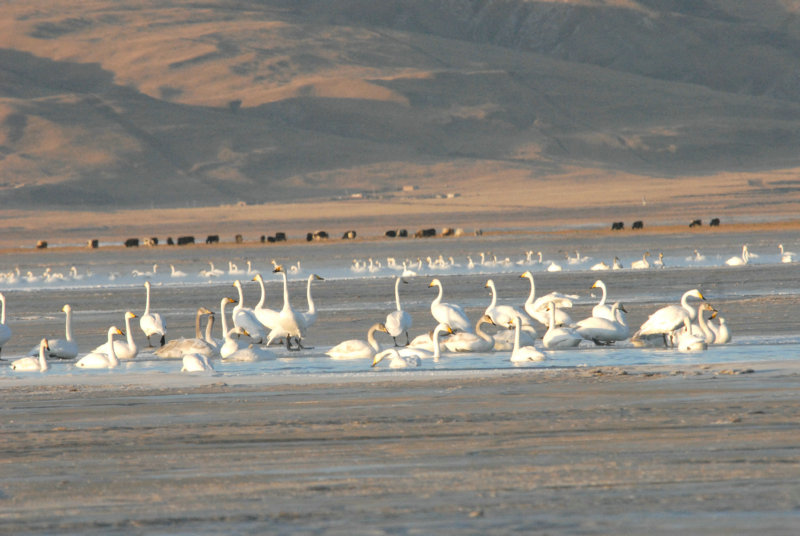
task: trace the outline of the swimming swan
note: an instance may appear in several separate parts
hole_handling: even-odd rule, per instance
[[[778,247],[780,255],[780,261],[783,263],[792,263],[796,261],[797,257],[796,253],[784,250],[783,244],[779,244]]]
[[[485,314],[478,320],[475,326],[474,333],[464,332],[459,332],[444,340],[444,345],[447,350],[451,352],[488,352],[493,350],[494,346],[494,338],[490,335],[485,333],[480,327],[484,324],[496,325],[489,315]]]
[[[325,353],[333,359],[352,359],[373,358],[376,353],[380,351],[380,347],[375,339],[375,332],[379,331],[389,334],[384,324],[380,323],[376,323],[368,329],[367,341],[356,339],[346,340],[336,345]]]
[[[45,357],[45,355],[49,350],[48,340],[44,338],[40,341],[38,358],[30,357],[23,357],[12,362],[11,369],[19,372],[46,372],[49,367]]]
[[[549,318],[546,311],[548,303],[555,302],[558,306],[556,313],[556,325],[571,325],[573,322],[570,316],[561,309],[565,307],[572,307],[572,300],[578,296],[567,295],[557,292],[552,292],[545,296],[539,298],[535,298],[535,284],[533,275],[529,270],[520,275],[520,278],[527,278],[530,282],[530,292],[528,297],[523,306],[526,313],[532,318],[544,326],[548,326],[549,322]]]
[[[419,367],[421,364],[421,360],[419,356],[413,355],[401,355],[397,349],[398,348],[390,348],[377,353],[374,358],[371,366],[374,367],[384,359],[390,356],[389,367],[395,369],[400,368]]]
[[[575,329],[584,339],[593,341],[597,345],[608,345],[617,341],[621,341],[625,340],[629,337],[630,331],[624,315],[627,311],[622,305],[617,302],[611,308],[612,313],[614,320],[602,317],[593,316],[577,322]]]
[[[149,281],[145,281],[144,285],[146,289],[146,307],[144,312],[141,316],[139,320],[140,327],[146,336],[148,343],[148,347],[153,347],[149,338],[153,335],[160,335],[160,344],[162,347],[165,343],[166,327],[166,322],[159,313],[150,313],[150,299],[151,285]]]
[[[138,354],[138,347],[133,337],[131,326],[131,319],[136,318],[138,316],[128,310],[124,316],[126,328],[126,341],[113,340],[114,350],[117,359],[128,360],[134,359]],[[109,354],[109,343],[105,343],[92,350],[92,353]]]
[[[546,354],[536,349],[533,344],[521,346],[520,340],[521,336],[521,319],[517,319],[514,323],[514,343],[510,358],[511,363],[537,362],[542,361],[546,358]]]
[[[743,245],[742,250],[741,256],[735,256],[728,259],[724,262],[728,266],[739,266],[748,264],[751,255],[749,252],[747,245]]]
[[[556,323],[556,312],[557,306],[555,302],[551,302],[548,306],[548,311],[550,315],[550,323],[547,331],[543,336],[542,340],[544,347],[549,349],[577,347],[584,338],[573,328],[564,326],[558,327]]]
[[[72,359],[77,357],[79,351],[77,343],[74,339],[72,327],[72,310],[70,304],[65,304],[62,308],[62,312],[66,313],[65,324],[65,339],[48,339],[48,349],[47,356],[62,359]],[[40,345],[31,350],[28,355],[37,355],[40,350]]]
[[[214,368],[208,360],[207,356],[197,353],[192,353],[183,356],[181,372],[213,372]]]
[[[641,260],[634,261],[631,265],[631,269],[639,270],[642,269],[650,269],[650,264],[647,259],[650,255],[650,251],[646,251],[643,255]]]
[[[216,353],[216,347],[212,346],[203,336],[200,330],[201,317],[207,316],[212,317],[214,313],[205,307],[199,307],[196,313],[195,324],[195,338],[182,338],[170,340],[166,344],[155,351],[154,354],[161,358],[180,358],[187,354],[196,353],[210,357]],[[209,318],[209,325],[213,325],[213,320]]]
[[[108,336],[107,347],[110,349],[108,354],[93,351],[80,359],[75,365],[80,368],[93,369],[115,368],[120,364],[114,349],[113,338],[114,335],[125,335],[117,326],[111,326],[108,331]]]
[[[473,332],[473,329],[467,316],[458,304],[442,303],[443,292],[443,288],[440,281],[437,277],[430,282],[429,287],[438,286],[439,290],[438,296],[434,299],[430,306],[431,314],[438,323],[443,323],[449,325],[455,331]]]
[[[226,362],[252,362],[268,360],[272,360],[276,358],[275,353],[267,349],[260,348],[252,344],[246,347],[236,348],[235,343],[231,337],[232,333],[241,331],[243,335],[248,335],[245,329],[238,327],[234,327],[226,336],[226,340],[223,349],[227,346],[230,340],[233,343],[221,353],[222,360]],[[234,348],[231,352],[229,348]]]
[[[409,330],[412,326],[413,322],[409,313],[403,310],[400,302],[399,291],[399,286],[401,282],[407,284],[407,281],[401,277],[397,277],[395,283],[395,292],[396,310],[389,313],[386,318],[385,325],[389,334],[393,338],[395,346],[399,346],[395,338],[405,333],[407,340],[406,347],[410,343]]]

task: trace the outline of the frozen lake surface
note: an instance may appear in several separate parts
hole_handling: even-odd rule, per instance
[[[628,310],[628,322],[633,332],[658,307],[677,302],[685,290],[698,287],[727,320],[733,334],[732,343],[689,354],[665,349],[636,348],[625,342],[606,348],[585,341],[578,349],[550,351],[546,361],[530,365],[541,368],[651,364],[709,363],[796,359],[800,342],[796,320],[800,311],[800,283],[796,264],[780,263],[778,243],[797,251],[799,238],[792,232],[750,234],[715,232],[669,235],[635,234],[606,235],[513,233],[443,239],[401,239],[382,241],[334,241],[296,245],[129,248],[102,248],[95,250],[56,248],[40,252],[22,250],[4,255],[0,269],[5,275],[0,286],[7,299],[7,320],[14,337],[3,347],[0,377],[36,380],[37,374],[17,374],[4,364],[34,347],[41,337],[63,337],[63,305],[68,302],[74,310],[73,326],[82,354],[103,343],[108,326],[114,324],[124,329],[124,311],[144,312],[144,280],[153,284],[152,308],[166,317],[169,338],[194,335],[194,311],[202,305],[218,312],[222,296],[238,297],[232,281],[241,280],[245,289],[245,306],[253,307],[260,295],[252,274],[260,271],[267,282],[267,307],[281,309],[282,281],[272,273],[272,259],[289,269],[291,302],[296,310],[306,311],[306,278],[314,272],[326,280],[314,282],[313,293],[319,314],[317,322],[307,333],[305,344],[314,347],[297,353],[274,347],[278,360],[253,363],[215,363],[217,376],[266,375],[279,378],[299,375],[392,373],[383,364],[371,370],[368,360],[340,361],[329,359],[323,352],[344,339],[365,338],[367,329],[394,308],[394,278],[402,272],[402,264],[415,273],[401,289],[401,302],[413,318],[412,338],[435,327],[428,308],[437,291],[427,286],[434,276],[442,279],[445,301],[461,304],[474,322],[491,300],[485,281],[491,277],[497,285],[499,304],[521,306],[530,291],[528,281],[518,277],[525,269],[534,272],[537,297],[553,290],[580,295],[569,315],[576,320],[589,316],[600,295],[589,288],[598,277],[608,285],[610,302],[621,301]],[[86,374],[111,378],[140,376],[164,382],[181,368],[179,360],[161,360],[144,347],[137,358],[112,371],[80,371],[70,362],[53,362],[47,376],[78,382]],[[466,371],[512,368],[507,351],[482,354],[445,354],[439,362],[425,359],[417,374],[448,370]],[[651,262],[662,252],[665,267],[631,271],[630,264],[649,250]],[[755,256],[746,266],[727,267],[724,260],[740,254],[744,243]],[[591,271],[591,267],[602,261],[610,265],[616,256],[625,268],[613,271]],[[133,331],[141,348],[147,343],[135,320]],[[562,266],[559,272],[547,271],[552,261]],[[378,335],[378,341],[388,347],[392,339]],[[172,276],[170,265],[184,274]],[[219,272],[210,275],[211,263]],[[540,336],[546,329],[537,325]]]

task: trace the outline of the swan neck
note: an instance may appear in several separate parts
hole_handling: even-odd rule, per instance
[[[0,301],[2,305],[2,310],[0,314],[0,323],[5,324],[6,322],[6,300],[4,295],[0,294]]]
[[[495,307],[497,302],[497,298],[495,286],[493,282],[491,282],[488,285],[489,288],[492,296],[491,301],[489,308],[491,309]]]
[[[39,359],[40,371],[47,371],[49,367],[46,358],[45,351],[46,345],[43,340],[40,344]]]
[[[243,306],[243,290],[241,284],[237,284],[236,287],[238,292],[238,296],[239,298],[238,302],[234,308],[234,311],[242,310]]]
[[[145,286],[146,290],[146,305],[144,313],[144,315],[148,315],[150,310],[150,287],[151,286],[147,285]]]
[[[315,313],[315,304],[312,297],[312,291],[311,289],[314,276],[312,275],[308,277],[307,288],[307,293],[308,313],[313,314]]]
[[[119,363],[113,343],[113,331],[109,330],[108,335],[108,343],[109,351],[108,356],[109,366],[113,368],[114,367],[118,366]],[[128,331],[129,343],[131,339],[130,332],[130,318],[126,318],[126,326]]]
[[[521,323],[521,318],[517,317],[514,322],[515,326],[514,346],[513,347],[512,353],[519,351],[520,345]]]
[[[261,309],[264,307],[266,296],[265,285],[262,278],[258,278],[257,280],[260,286],[261,293],[259,302],[256,304],[255,309]]]
[[[535,285],[533,277],[529,276],[527,276],[527,280],[528,278],[530,282],[530,292],[528,297],[524,305],[528,305],[533,303],[535,299]]]
[[[136,345],[133,336],[133,331],[131,328],[131,320],[130,316],[126,315],[125,323],[126,325],[126,337],[128,345],[132,349],[136,347]],[[113,333],[110,337],[110,341],[113,337]]]
[[[286,310],[290,308],[289,296],[288,287],[288,279],[286,273],[282,271],[281,274],[283,278],[283,282],[284,286],[283,291],[284,300],[283,309]]]
[[[601,288],[602,292],[602,296],[600,301],[597,305],[605,305],[607,298],[607,291],[606,287],[603,283],[602,285],[597,285]]]
[[[212,342],[213,336],[214,315],[208,315],[208,319],[205,331],[205,338],[206,342]]]
[[[397,278],[396,281],[395,287],[395,291],[396,307],[397,311],[402,311],[399,294],[399,287],[401,279],[402,278]]]
[[[200,339],[201,337],[201,332],[200,323],[201,317],[202,315],[200,311],[198,310],[196,314],[195,325],[195,338]]]
[[[377,325],[373,325],[369,330],[367,336],[367,340],[369,345],[377,352],[381,349],[380,348],[375,338],[375,333],[379,327]]]
[[[493,338],[482,330],[481,327],[485,322],[485,319],[480,319],[475,327],[475,331],[478,336],[485,341],[493,341]]]
[[[223,338],[225,338],[228,330],[228,327],[225,309],[228,301],[224,300],[221,303],[221,326],[222,330]]]
[[[65,334],[66,340],[71,342],[73,341],[72,318],[72,314],[71,310],[66,311],[65,328]]]

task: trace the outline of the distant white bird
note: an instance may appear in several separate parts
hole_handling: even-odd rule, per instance
[[[186,277],[187,274],[184,272],[176,269],[173,264],[170,264],[171,273],[171,277],[175,278],[179,278]]]
[[[396,310],[388,313],[384,324],[388,332],[392,337],[396,346],[398,346],[396,338],[405,332],[407,339],[406,345],[410,344],[409,331],[413,325],[413,321],[411,316],[408,312],[403,310],[400,302],[399,289],[400,283],[407,283],[407,281],[401,277],[397,277],[395,283],[395,292]]]
[[[785,251],[783,244],[779,244],[778,247],[780,254],[780,261],[783,263],[791,263],[795,262],[797,258],[797,254],[789,251]]]
[[[706,259],[705,255],[700,254],[698,250],[694,248],[693,253],[693,254],[687,257],[686,258],[687,261],[692,262],[701,262],[706,260]]]
[[[735,256],[728,259],[724,262],[728,266],[739,266],[748,264],[751,255],[748,249],[747,245],[743,245],[742,250],[741,256]]]
[[[146,335],[149,347],[153,347],[149,338],[153,335],[160,335],[160,345],[164,346],[167,327],[165,321],[159,313],[150,313],[150,301],[151,285],[149,281],[145,281],[144,285],[146,289],[146,307],[144,312],[141,316],[139,322],[141,330]]]
[[[647,259],[650,255],[650,251],[646,251],[643,255],[641,260],[634,261],[631,265],[631,269],[639,270],[642,269],[650,269],[650,264]]]

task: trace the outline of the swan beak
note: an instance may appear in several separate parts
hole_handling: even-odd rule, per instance
[[[429,285],[429,289],[430,288],[434,286],[434,284],[432,281]]]
[[[314,274],[315,279],[320,280],[325,280],[324,278],[316,274]]]
[[[371,367],[374,367],[382,360],[383,356],[381,355],[376,355],[372,362]]]
[[[453,331],[449,324],[447,326],[446,324],[447,331],[449,334],[453,334]]]
[[[50,350],[49,343],[47,339],[43,339],[44,347],[48,352]]]
[[[718,315],[718,311],[715,309],[713,309],[712,312],[711,317],[709,318],[714,319]]]
[[[401,282],[405,284],[408,284],[408,281],[404,279],[401,278]]]
[[[244,334],[244,335],[249,337],[250,335],[246,329],[242,328],[242,334]]]
[[[384,332],[388,333],[388,331],[385,325],[383,324],[379,324],[378,330]]]
[[[623,306],[625,305],[620,304],[619,308],[618,309],[626,313],[628,313],[627,309]]]
[[[705,296],[700,292],[698,292],[700,298],[704,300],[706,300]]]
[[[118,329],[116,330],[116,334],[123,335],[124,337],[125,333],[122,330]]]

